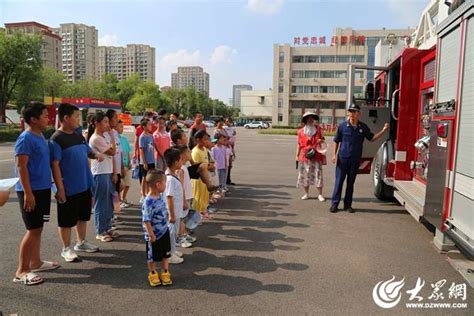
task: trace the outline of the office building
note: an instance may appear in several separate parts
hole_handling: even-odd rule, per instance
[[[262,120],[271,120],[272,116],[273,104],[273,94],[272,90],[243,90],[239,92],[241,97],[240,113],[240,117],[247,118]]]
[[[233,85],[233,96],[232,94],[233,101],[232,106],[240,109],[241,107],[241,96],[240,92],[242,91],[246,91],[251,90],[253,89],[251,85],[244,84],[241,84],[237,85]]]
[[[189,87],[194,86],[197,91],[205,91],[209,97],[209,74],[205,72],[202,67],[196,66],[190,66],[188,67],[178,67],[177,73],[172,73],[171,82],[172,88],[177,89],[185,89]]]
[[[120,47],[98,46],[98,75],[100,80],[104,74],[109,73],[114,74],[119,81],[125,79],[135,73],[139,74],[141,79],[146,80],[155,81],[155,48],[148,45],[136,44],[129,44],[124,47]]]
[[[410,36],[413,30],[409,29],[403,30],[354,30],[350,28],[337,28],[330,39],[326,40],[326,37],[294,37],[293,45],[287,44],[275,44],[273,60],[273,113],[272,120],[274,125],[297,125],[301,120],[302,114],[309,110],[317,112],[320,117],[320,122],[326,124],[336,124],[346,119],[346,109],[347,73],[348,64],[375,65],[375,48],[378,42],[389,35],[399,38]],[[374,71],[357,70],[355,74],[356,82],[354,93],[358,96],[362,96],[364,86],[368,81],[372,81],[374,77]]]
[[[68,81],[73,82],[87,78],[92,79],[98,79],[98,32],[95,27],[82,24],[66,23],[55,29],[56,34],[62,37],[62,70]]]
[[[35,22],[20,22],[18,23],[5,23],[5,26],[7,34],[11,34],[17,31],[22,32],[26,34],[41,34],[43,40],[41,48],[41,58],[44,66],[54,69],[58,71],[62,71],[61,37],[54,33],[52,28],[42,24]]]

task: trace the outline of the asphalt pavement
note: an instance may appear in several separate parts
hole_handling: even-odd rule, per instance
[[[29,287],[11,283],[17,264],[17,249],[24,230],[15,193],[0,211],[0,312],[27,314],[67,314],[142,315],[146,313],[178,315],[271,315],[305,314],[310,315],[361,315],[386,313],[397,314],[473,314],[474,292],[468,287],[466,299],[448,299],[448,288],[452,283],[461,284],[465,280],[448,264],[446,256],[437,252],[432,244],[433,234],[417,222],[399,204],[378,202],[373,196],[369,176],[359,176],[356,183],[354,207],[357,213],[329,213],[329,201],[319,202],[313,187],[311,200],[301,200],[302,191],[295,187],[297,176],[294,162],[296,138],[292,136],[258,135],[256,131],[238,128],[237,155],[232,179],[237,184],[226,197],[216,204],[219,210],[213,221],[206,222],[194,232],[198,240],[193,248],[183,249],[185,262],[171,267],[174,285],[170,287],[150,288],[147,283],[147,272],[139,208],[123,210],[123,222],[118,226],[121,237],[112,243],[100,244],[100,253],[82,255],[82,263],[65,263],[60,256],[60,244],[56,227],[56,207],[53,201],[51,222],[45,226],[42,242],[42,259],[59,261],[63,267],[55,271],[42,273],[45,284]],[[408,309],[409,295],[405,291],[415,287],[418,277],[427,282],[418,294],[426,302],[434,302],[432,284],[445,279],[444,299],[436,302],[467,303],[467,309]],[[372,292],[375,284],[391,279],[404,280],[400,303],[390,309],[383,309],[374,303]],[[13,144],[0,144],[0,178],[11,176],[13,168]],[[325,196],[330,197],[334,180],[334,167],[329,165],[324,168]],[[134,201],[138,201],[138,184],[134,183],[130,197]],[[91,223],[88,232],[89,239],[96,244]]]

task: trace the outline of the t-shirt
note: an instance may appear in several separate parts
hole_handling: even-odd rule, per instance
[[[217,145],[212,148],[213,159],[214,158],[216,164],[216,168],[219,169],[226,169],[227,165],[227,146],[223,145]]]
[[[57,130],[51,137],[49,144],[50,154],[51,161],[59,161],[59,165],[66,196],[70,196],[87,191],[92,187],[92,175],[89,168],[88,155],[91,151],[91,150],[83,136],[75,132],[69,134],[59,130]]]
[[[234,131],[233,127],[229,126],[225,126],[224,129],[227,135],[229,143],[232,145],[236,144],[235,143],[235,140]]]
[[[172,175],[168,169],[166,172],[166,188],[165,193],[166,197],[173,196],[173,201],[175,216],[177,219],[182,217],[183,213],[183,206],[184,202],[183,191],[183,187],[179,179],[176,175],[173,174]],[[168,203],[167,205],[168,210],[170,210]],[[165,202],[168,202],[167,198]]]
[[[116,171],[119,175],[121,173],[122,157],[122,148],[120,140],[120,135],[116,130],[112,130],[115,141],[116,147],[116,153],[114,157],[116,169]],[[104,136],[109,143],[111,143],[111,138],[109,134],[110,133],[104,133]]]
[[[158,130],[154,132],[153,136],[154,142],[156,146],[164,156],[165,151],[169,148],[170,148],[171,140],[169,133],[165,131],[161,132]],[[159,152],[155,151],[155,159],[158,159],[158,153]]]
[[[201,163],[209,163],[208,149],[204,148],[202,150],[197,146],[195,146],[192,151],[192,160],[194,164]]]
[[[154,141],[152,136],[151,135],[147,135],[143,133],[144,134],[140,135],[139,142],[139,148],[143,148],[144,149],[144,153],[145,159],[147,164],[151,164],[155,163],[154,156]],[[142,161],[142,158],[140,154],[140,164],[144,165],[145,161]]]
[[[113,157],[103,153],[107,151],[112,147],[111,143],[103,136],[97,135],[99,134],[94,133],[89,140],[89,146],[95,151],[104,154],[104,160],[100,161],[96,159],[91,160],[91,171],[93,175],[104,174],[112,174],[113,170]]]
[[[153,231],[157,240],[165,234],[168,229],[168,211],[165,202],[161,195],[158,199],[158,197],[145,196],[142,206],[142,216],[144,235],[145,240],[149,242],[150,238],[145,228],[145,222],[150,222]]]
[[[123,135],[120,135],[120,141],[122,148],[122,154],[124,166],[126,168],[128,168],[130,163],[129,158],[129,153],[131,152],[131,148],[127,138]]]
[[[24,130],[17,139],[15,145],[15,157],[22,155],[28,156],[28,160],[27,167],[29,175],[30,184],[32,191],[50,189],[52,184],[51,172],[49,154],[49,150],[47,142],[43,135],[37,135],[32,132]],[[15,187],[16,191],[24,191],[20,181],[18,181]],[[15,163],[15,176],[19,177],[17,165]]]
[[[184,187],[185,198],[188,200],[193,198],[193,190],[191,180],[189,174],[188,167],[184,165],[180,168],[183,170],[184,174],[183,189]]]

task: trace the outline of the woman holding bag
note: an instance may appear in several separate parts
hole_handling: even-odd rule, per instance
[[[326,158],[324,154],[318,152],[317,149],[324,140],[320,127],[317,123],[319,116],[313,112],[306,112],[302,118],[303,127],[298,130],[297,136],[298,140],[296,156],[298,175],[297,187],[303,187],[305,193],[301,199],[306,200],[309,198],[309,189],[310,185],[316,185],[318,192],[318,200],[322,202],[326,200],[322,194],[323,188],[323,178],[322,165],[326,164]]]

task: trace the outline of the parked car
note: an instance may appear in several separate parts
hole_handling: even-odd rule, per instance
[[[207,121],[203,121],[203,122],[207,128],[210,128],[215,127],[215,123],[211,121],[205,120]]]
[[[261,129],[264,128],[264,129],[268,128],[268,125],[262,121],[255,121],[248,123],[243,126],[248,129],[251,128],[257,128]]]

